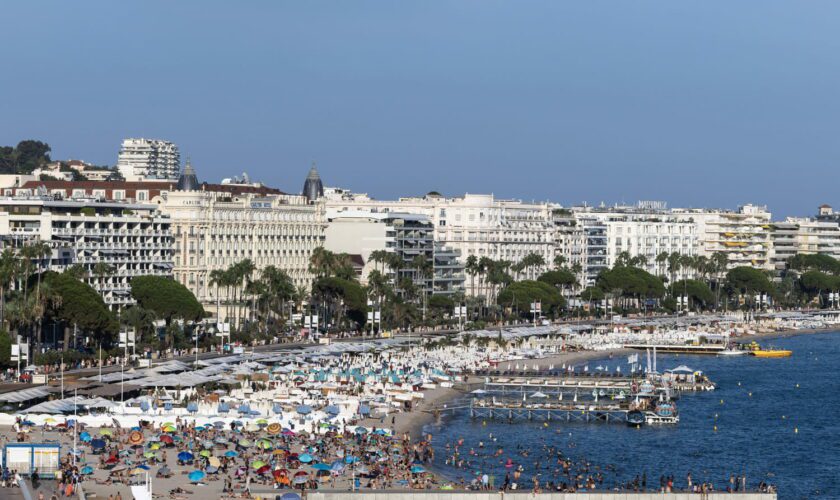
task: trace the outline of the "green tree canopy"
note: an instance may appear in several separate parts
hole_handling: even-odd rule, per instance
[[[57,307],[52,313],[56,319],[75,325],[80,329],[92,332],[103,340],[108,340],[118,328],[116,318],[106,306],[101,296],[89,285],[75,278],[72,274],[47,272],[43,275],[43,280],[61,299],[56,301]]]
[[[604,292],[616,293],[626,297],[661,298],[665,292],[665,288],[661,279],[639,268],[628,266],[618,266],[604,271],[598,276],[597,284]]]
[[[572,286],[576,284],[577,282],[576,276],[569,270],[565,268],[546,272],[539,276],[538,281],[540,281],[556,287]]]
[[[687,295],[693,303],[707,309],[715,302],[715,295],[706,283],[698,280],[689,279],[687,280],[680,280],[674,283],[671,287],[672,296]]]
[[[204,317],[204,310],[191,291],[180,283],[172,279],[160,276],[138,276],[131,279],[131,294],[141,307],[154,313],[158,318],[165,319],[167,323],[176,318],[188,321],[195,321]]]
[[[741,266],[731,269],[727,274],[727,282],[732,289],[742,294],[763,293],[771,293],[775,289],[764,272],[754,268],[746,266]]]
[[[507,286],[499,293],[498,298],[499,304],[507,307],[515,307],[521,311],[529,312],[531,302],[540,301],[544,312],[550,311],[564,306],[565,302],[558,289],[542,281],[525,280],[512,283]]]
[[[828,255],[822,254],[798,254],[788,259],[788,268],[800,271],[819,271],[836,275],[840,274],[840,261]]]
[[[596,286],[590,286],[581,291],[579,295],[582,301],[601,301],[605,299],[605,295],[603,290]]]

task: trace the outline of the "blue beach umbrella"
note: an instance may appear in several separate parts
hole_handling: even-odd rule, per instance
[[[426,472],[425,468],[421,466],[417,465],[411,467],[410,472],[413,474],[417,474]]]
[[[281,500],[301,500],[300,494],[289,492],[287,493],[282,494],[284,495],[277,497]]]
[[[312,409],[310,406],[306,405],[301,405],[297,407],[296,411],[301,414],[304,415],[311,413]]]
[[[104,448],[106,444],[104,440],[100,439],[93,439],[90,443],[92,448],[95,450],[98,449]]]
[[[298,460],[303,463],[308,463],[313,461],[313,457],[311,455],[307,454],[303,454],[299,455]]]
[[[192,460],[195,457],[192,453],[185,451],[181,452],[177,455],[178,460],[184,462]]]
[[[198,470],[194,470],[188,474],[188,478],[191,482],[196,483],[200,482],[206,476],[205,472]]]
[[[322,463],[317,463],[312,466],[313,469],[318,470],[331,470],[332,468],[330,465]]]
[[[91,434],[86,431],[84,431],[79,434],[79,439],[83,442],[90,442],[92,438]]]
[[[229,458],[234,458],[238,456],[238,452],[234,451],[226,451],[224,455]]]
[[[92,474],[94,469],[90,466],[85,466],[80,470],[80,474],[84,475],[88,475]]]

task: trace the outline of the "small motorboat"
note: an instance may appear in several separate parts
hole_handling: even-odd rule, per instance
[[[640,426],[646,423],[646,419],[645,415],[642,411],[636,410],[632,410],[627,413],[626,418],[627,424],[631,426]]]
[[[749,351],[753,356],[761,358],[779,358],[788,357],[792,356],[792,350],[772,349],[761,349],[759,350]]]

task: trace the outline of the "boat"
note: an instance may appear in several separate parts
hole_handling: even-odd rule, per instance
[[[718,357],[719,356],[740,356],[745,355],[748,353],[747,352],[743,350],[733,349],[728,349],[721,351],[717,352]]]
[[[741,347],[748,353],[756,357],[765,358],[780,358],[792,356],[792,350],[781,349],[770,347],[764,348],[756,342],[752,342]]]
[[[627,413],[626,418],[627,424],[631,426],[640,426],[646,423],[646,419],[645,415],[642,411],[636,410],[632,410]]]
[[[792,356],[792,351],[788,350],[776,349],[761,349],[759,350],[755,350],[750,352],[753,356],[763,358],[779,358],[788,357]]]

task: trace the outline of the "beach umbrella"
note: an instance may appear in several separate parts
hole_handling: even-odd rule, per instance
[[[250,440],[245,439],[241,439],[238,443],[238,445],[244,448],[245,447],[249,447],[253,444],[252,443]]]
[[[283,429],[281,433],[284,436],[295,436],[295,432],[292,431],[288,429]]]
[[[139,468],[141,467],[136,467],[129,472],[129,474],[133,476],[136,475],[144,474],[146,470],[147,469]]]
[[[234,451],[229,451],[225,452],[224,456],[230,458],[234,458],[238,456],[238,452]]]
[[[306,405],[301,405],[296,408],[296,410],[299,414],[306,415],[312,412],[312,408],[310,406]]]
[[[313,461],[313,457],[311,455],[307,454],[303,454],[299,455],[298,460],[303,463],[308,463]]]
[[[211,457],[211,453],[210,451],[205,449],[199,452],[199,456],[207,458]]]
[[[149,448],[152,450],[158,450],[161,448],[161,444],[158,442],[153,442],[155,443],[150,443]]]
[[[218,472],[219,468],[217,467],[211,466],[209,466],[205,468],[205,472],[209,474],[213,474]]]
[[[353,456],[347,456],[344,458],[344,462],[347,464],[352,464],[358,461],[359,460],[357,457]]]
[[[301,496],[299,494],[291,492],[287,492],[289,493],[285,493],[281,496],[279,496],[279,500],[301,500]]]
[[[169,445],[174,444],[174,440],[173,436],[166,434],[160,436],[160,442],[164,443]]]
[[[213,441],[209,440],[206,440],[202,442],[202,445],[204,448],[211,449],[213,448],[215,444]]]
[[[178,453],[177,458],[180,461],[185,462],[193,460],[194,456],[191,452],[185,451]]]
[[[357,426],[354,431],[355,433],[360,434],[364,434],[368,432],[368,431],[365,427],[359,426]]]
[[[327,464],[322,463],[318,463],[311,466],[315,470],[322,471],[326,471],[331,470],[331,466]]]
[[[260,430],[260,428],[257,424],[253,422],[249,422],[245,427],[246,432],[255,432],[259,430]]]
[[[259,474],[264,474],[270,471],[271,470],[269,465],[266,464],[256,470],[256,473]]]
[[[145,458],[150,459],[156,456],[157,455],[153,452],[150,451],[146,452],[143,455]]]
[[[159,468],[157,474],[161,476],[168,476],[171,472],[167,465],[164,464],[163,466]]]
[[[410,473],[415,474],[425,473],[426,471],[424,467],[417,465],[415,465],[410,468]]]
[[[216,457],[210,457],[208,460],[208,464],[212,467],[220,467],[221,463],[219,459]]]
[[[169,425],[162,427],[162,430],[167,433],[172,433],[177,431],[177,428],[174,426]]]
[[[79,434],[79,439],[83,442],[90,442],[92,438],[91,434],[85,431],[84,431]]]
[[[280,424],[276,423],[272,423],[268,425],[267,424],[266,431],[269,435],[276,435],[280,433],[282,429],[281,428]]]
[[[225,424],[223,421],[216,421],[212,424],[215,428],[219,429],[224,428]]]
[[[256,447],[260,449],[267,450],[271,449],[273,445],[271,441],[267,439],[263,438],[256,441]]]
[[[89,475],[93,473],[94,469],[90,466],[85,466],[78,472],[83,475]]]
[[[266,463],[260,460],[253,460],[250,465],[252,469],[258,469],[263,466],[267,464]]]
[[[142,432],[136,431],[131,431],[128,438],[128,443],[134,446],[141,445],[144,440]]]
[[[223,445],[228,443],[228,440],[221,436],[218,437],[214,439],[215,443],[219,444],[223,444]]]
[[[205,472],[198,470],[194,470],[188,474],[188,479],[193,483],[197,483],[204,479],[206,475]]]
[[[265,419],[258,419],[257,421],[256,419],[256,424],[261,427],[265,427],[268,425],[268,421]]]
[[[90,443],[91,446],[93,450],[104,448],[106,444],[104,440],[100,439],[92,439]]]
[[[109,429],[107,428],[103,428],[99,430],[99,434],[103,436],[112,436],[113,434],[113,432]]]

